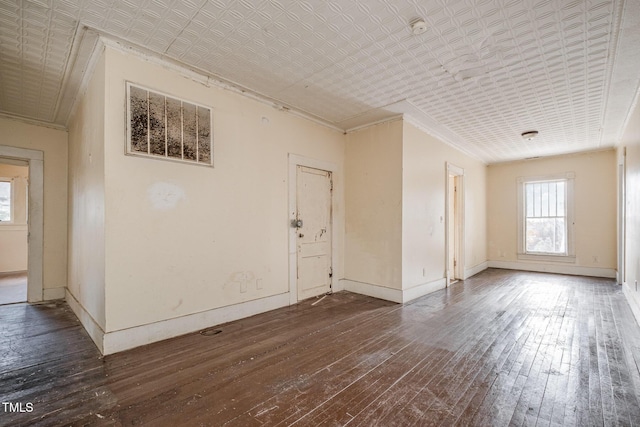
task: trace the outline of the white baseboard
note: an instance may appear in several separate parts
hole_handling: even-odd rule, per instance
[[[623,293],[625,296],[635,317],[638,324],[640,325],[640,293],[632,290],[628,283],[623,283]]]
[[[29,272],[26,270],[18,270],[14,271],[6,271],[0,272],[0,277],[8,276],[12,275],[21,274],[26,274]]]
[[[446,279],[442,278],[437,280],[419,285],[403,290],[390,288],[378,285],[362,282],[345,279],[340,280],[344,290],[398,303],[404,303],[428,294],[446,287]]]
[[[106,355],[118,352],[189,333],[224,323],[248,317],[290,305],[290,293],[285,293],[268,297],[205,311],[184,316],[121,330],[107,332],[104,336],[104,344],[102,353]]]
[[[65,299],[66,295],[66,288],[64,287],[59,287],[55,288],[47,288],[43,289],[43,300],[48,301],[48,300]]]
[[[337,279],[332,281],[332,290],[333,292],[337,292],[344,291],[344,279]]]
[[[398,303],[403,303],[403,294],[402,290],[390,288],[373,284],[345,279],[341,279],[343,290],[365,295],[381,299]]]
[[[475,275],[489,268],[488,261],[485,261],[473,267],[465,269],[464,273],[464,277],[463,280],[467,280],[466,279]]]
[[[104,338],[105,334],[102,328],[84,308],[68,289],[66,291],[66,301],[98,348],[100,352],[104,354],[103,347]]]
[[[436,291],[446,288],[446,278],[442,278],[437,280],[422,284],[403,290],[403,302],[407,302]]]
[[[526,262],[500,261],[490,260],[487,267],[528,271],[555,273],[562,274],[588,276],[593,277],[616,278],[616,270],[614,269],[589,267],[561,264],[540,263]]]

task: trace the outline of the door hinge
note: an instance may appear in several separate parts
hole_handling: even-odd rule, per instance
[[[333,180],[330,180],[330,191],[333,191]]]
[[[333,274],[333,270],[331,266],[329,268],[329,277],[332,278]]]
[[[453,264],[455,268],[457,265],[457,260],[454,259]]]

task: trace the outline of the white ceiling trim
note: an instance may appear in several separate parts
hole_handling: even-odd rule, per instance
[[[123,53],[132,55],[138,58],[166,68],[207,87],[212,86],[227,90],[279,110],[313,122],[343,134],[345,130],[327,121],[275,99],[240,85],[234,82],[181,62],[166,56],[108,34],[92,29],[98,33],[102,44],[107,47]]]
[[[6,113],[4,112],[0,112],[0,118],[5,119],[21,122],[26,124],[49,128],[63,131],[67,131],[67,126],[61,125],[55,123],[43,121],[11,114]]]

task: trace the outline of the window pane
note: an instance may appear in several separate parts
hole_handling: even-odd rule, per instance
[[[130,103],[131,151],[148,153],[148,110],[147,91],[132,86],[130,89]]]
[[[533,215],[533,185],[528,183],[526,185],[525,183],[526,196],[525,200],[526,210],[526,216],[528,217],[532,217]]]
[[[566,193],[565,186],[565,182],[559,182],[557,183],[557,187],[558,207],[557,216],[566,216],[565,203]]]
[[[566,253],[566,230],[564,218],[530,218],[526,220],[526,252],[531,253],[544,253],[561,254]]]
[[[0,181],[0,221],[11,221],[11,183],[6,181]]]
[[[167,156],[182,159],[182,128],[181,101],[168,97],[166,98],[167,116],[167,147],[168,149]]]
[[[549,188],[550,184],[548,183],[542,183],[540,184],[541,188],[541,216],[549,216]]]
[[[541,189],[541,185],[540,183],[536,183],[534,184],[533,185],[533,194],[534,192],[533,203],[534,217],[540,217],[541,215],[541,202],[540,204],[541,196],[540,197]]]
[[[211,163],[211,126],[210,113],[209,109],[198,107],[198,162]]]
[[[197,131],[196,110],[196,106],[189,103],[183,102],[183,160],[197,160]]]
[[[550,183],[549,188],[549,193],[548,197],[549,203],[549,216],[556,216],[557,214],[557,183]]]
[[[166,143],[165,136],[165,97],[156,93],[150,92],[149,95],[149,133],[150,153],[152,154],[165,156],[166,152],[165,147]]]

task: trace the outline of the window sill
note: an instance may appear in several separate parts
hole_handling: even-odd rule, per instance
[[[575,255],[564,255],[542,254],[538,254],[518,253],[518,260],[541,261],[552,262],[571,263],[575,263],[576,259]]]

